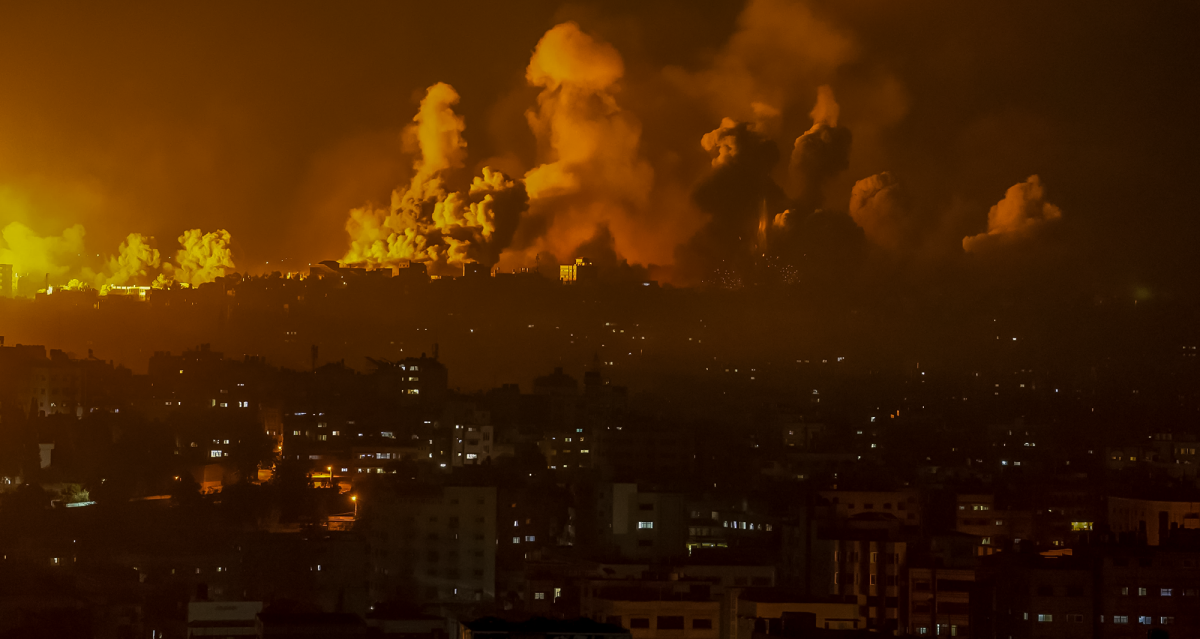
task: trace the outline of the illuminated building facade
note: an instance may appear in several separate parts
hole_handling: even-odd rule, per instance
[[[589,258],[579,257],[573,264],[559,265],[560,282],[571,284],[580,282],[593,281],[598,280],[598,269]]]

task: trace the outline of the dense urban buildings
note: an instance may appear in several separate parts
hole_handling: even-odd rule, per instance
[[[704,639],[825,632],[971,637],[1127,636],[1156,628],[1186,636],[1200,621],[1191,614],[1200,550],[1200,493],[1196,485],[1196,369],[1190,358],[1169,366],[1175,397],[1167,414],[1130,391],[1117,398],[1106,388],[1146,381],[1113,370],[1106,380],[1071,375],[1087,358],[1035,369],[1032,352],[979,350],[959,363],[920,363],[894,368],[853,355],[807,356],[738,352],[739,334],[708,313],[693,329],[672,331],[633,310],[550,319],[567,338],[522,343],[562,349],[554,366],[522,380],[517,365],[492,385],[465,391],[448,353],[468,347],[474,330],[492,337],[538,330],[519,315],[543,299],[570,306],[627,294],[631,284],[601,280],[573,287],[531,275],[410,279],[346,272],[336,262],[305,278],[229,279],[192,290],[150,290],[143,300],[68,291],[6,302],[7,318],[53,311],[104,322],[165,317],[182,303],[189,315],[207,316],[223,346],[202,343],[174,352],[111,329],[109,336],[147,354],[139,371],[105,359],[103,338],[84,357],[45,345],[0,345],[0,501],[8,525],[0,536],[6,581],[0,600],[6,633],[48,624],[62,632],[85,626],[98,636],[209,636],[217,626],[253,631],[327,624],[341,633],[488,634],[537,617],[594,626],[587,632]],[[349,332],[381,354],[347,361],[318,322],[327,295],[348,318],[394,304],[387,333]],[[441,294],[528,298],[529,306],[456,311],[426,332],[409,303]],[[278,314],[253,353],[227,353],[265,313]],[[634,284],[646,306],[684,293]],[[678,376],[671,386],[645,386],[642,375],[657,368]],[[619,343],[626,356],[570,348],[576,340],[596,349]],[[705,304],[721,304],[727,292],[686,292]],[[1093,407],[1119,415],[1119,424],[1094,416]]]

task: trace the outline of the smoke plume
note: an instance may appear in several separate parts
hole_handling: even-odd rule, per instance
[[[195,286],[213,281],[235,268],[229,244],[231,240],[230,232],[222,229],[205,234],[199,229],[193,229],[185,231],[178,239],[182,247],[176,254],[176,259],[171,277],[174,281]]]
[[[641,123],[616,103],[617,84],[624,73],[624,63],[615,48],[586,34],[573,21],[554,26],[539,41],[527,67],[526,78],[530,86],[541,87],[536,108],[526,112],[526,119],[538,142],[541,163],[526,174],[525,181],[531,200],[531,214],[536,221],[520,236],[526,254],[547,251],[562,259],[570,258],[579,246],[591,240],[602,226],[610,232],[617,255],[643,264],[669,262],[672,254],[661,238],[675,235],[669,227],[674,221],[651,214],[651,191],[654,185],[654,170],[640,154]],[[529,237],[543,228],[541,237]]]
[[[667,69],[667,77],[686,92],[696,93],[712,106],[717,115],[730,115],[739,120],[750,121],[762,126],[777,117],[787,106],[819,84],[829,81],[838,68],[859,55],[852,37],[814,14],[806,3],[783,0],[751,0],[739,16],[737,31],[715,58],[709,68],[696,73],[688,73],[676,68]]]
[[[149,245],[149,238],[139,233],[132,233],[119,245],[119,254],[110,258],[107,265],[110,275],[102,274],[94,278],[96,286],[136,284],[155,279],[153,272],[161,267],[160,252]]]
[[[439,83],[429,88],[406,134],[417,142],[419,153],[413,164],[415,172],[407,188],[393,190],[389,208],[362,207],[351,211],[346,227],[352,245],[342,261],[353,264],[376,266],[393,266],[405,260],[454,267],[473,260],[492,266],[498,259],[500,251],[508,245],[527,203],[524,185],[510,179],[502,173],[485,168],[481,177],[476,177],[466,193],[448,192],[444,183],[446,173],[463,168],[466,156],[465,123],[452,109],[460,97],[449,84]]]
[[[798,189],[798,198],[801,209],[813,211],[823,203],[825,185],[832,178],[848,168],[851,142],[851,133],[847,128],[838,126],[839,108],[830,86],[820,86],[818,90],[816,104],[811,113],[813,124],[809,130],[797,138],[794,144],[790,167],[794,184]]]
[[[84,248],[85,228],[79,223],[65,229],[60,236],[43,237],[36,235],[32,229],[19,222],[10,222],[0,232],[0,263],[13,265],[15,273],[22,275],[48,275],[57,278],[66,274],[77,261]]]
[[[967,252],[977,252],[1029,236],[1045,225],[1054,223],[1062,218],[1061,208],[1044,200],[1044,190],[1040,178],[1034,174],[1024,182],[1016,184],[1008,189],[1004,198],[988,211],[988,232],[963,238],[963,249]]]
[[[897,251],[905,247],[911,239],[912,230],[908,219],[904,195],[899,182],[887,171],[857,181],[852,190],[848,212],[855,222],[864,232],[868,241],[891,251]]]
[[[786,224],[788,202],[785,194],[770,174],[779,161],[779,151],[775,142],[764,136],[757,125],[724,117],[719,127],[701,137],[701,146],[712,155],[712,173],[699,183],[693,193],[694,202],[709,218],[708,223],[678,252],[684,277],[691,279],[708,279],[715,270],[734,272],[746,269],[755,255],[761,255],[770,249],[768,236]]]

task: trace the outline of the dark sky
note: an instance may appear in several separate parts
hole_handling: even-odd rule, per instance
[[[717,170],[699,141],[726,117],[753,121],[756,100],[779,112],[757,127],[780,151],[769,177],[785,191],[796,188],[787,172],[794,140],[811,127],[817,86],[831,85],[840,111],[839,125],[854,134],[845,168],[828,172],[822,208],[846,212],[855,182],[887,170],[905,194],[885,213],[905,229],[900,239],[884,241],[901,259],[943,267],[967,260],[961,239],[988,231],[988,210],[1035,173],[1061,217],[996,243],[1007,254],[995,268],[1011,268],[1025,253],[1048,252],[1058,259],[1029,261],[1131,286],[1174,287],[1186,284],[1196,269],[1197,218],[1192,185],[1197,172],[1200,4],[1194,1],[1122,3],[813,1],[465,2],[450,0],[431,3],[10,3],[0,8],[0,227],[17,221],[48,237],[78,222],[86,228],[86,254],[109,256],[131,231],[155,236],[165,255],[184,229],[229,229],[239,270],[293,268],[345,254],[349,243],[344,227],[349,210],[370,201],[382,203],[411,177],[413,157],[400,140],[428,86],[446,81],[462,98],[453,109],[465,119],[468,154],[462,174],[447,179],[461,186],[486,163],[515,175],[552,160],[524,114],[538,107],[539,87],[529,87],[525,71],[538,41],[552,26],[571,19],[594,41],[613,45],[624,63],[623,77],[605,92],[640,130],[633,158],[653,170],[646,189],[613,199],[611,177],[597,178],[568,201],[530,209],[540,217],[575,210],[571,224],[608,225],[617,257],[663,263],[716,213],[693,194]],[[602,152],[584,168],[609,177],[613,165]],[[526,238],[526,246],[568,252],[560,240],[541,244]]]

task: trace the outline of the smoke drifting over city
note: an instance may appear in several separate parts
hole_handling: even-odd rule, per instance
[[[1200,168],[1200,2],[1093,4],[1023,0],[614,0],[94,3],[48,1],[0,6],[0,639],[189,639],[193,637],[395,637],[401,639],[870,639],[885,637],[1164,639],[1200,636],[1200,262],[1193,181]]]

